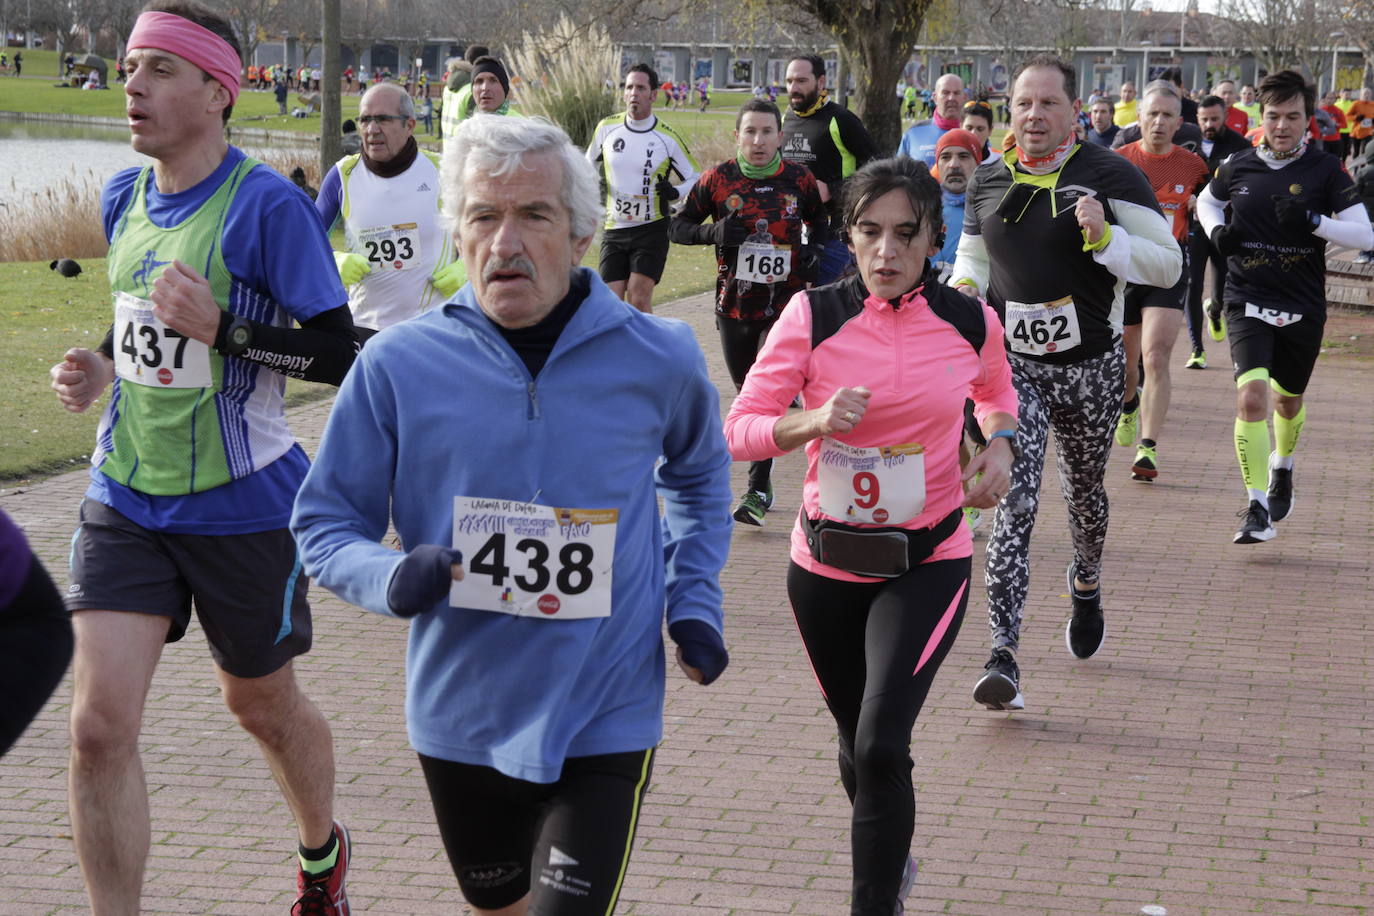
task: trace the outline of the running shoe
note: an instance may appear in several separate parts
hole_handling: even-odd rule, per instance
[[[1269,506],[1270,522],[1280,522],[1286,519],[1291,512],[1294,502],[1294,494],[1291,468],[1276,467],[1277,453],[1271,453],[1269,464],[1269,480],[1267,493]]]
[[[1226,323],[1221,304],[1212,299],[1207,299],[1204,303],[1204,309],[1207,320],[1208,331],[1213,340],[1219,342],[1224,341],[1226,337]]]
[[[1071,562],[1068,567],[1067,577],[1073,612],[1065,631],[1066,646],[1076,658],[1085,659],[1092,657],[1101,647],[1105,639],[1105,621],[1101,603],[1101,585],[1090,592],[1080,592],[1075,585],[1075,565]]]
[[[351,845],[348,830],[341,822],[335,821],[333,826],[338,845],[338,855],[335,865],[328,871],[318,875],[309,875],[299,869],[297,878],[298,897],[290,911],[290,916],[350,916],[351,912],[346,892],[345,883],[351,855]]]
[[[1024,710],[1024,702],[1019,687],[1019,669],[1012,650],[1005,647],[994,649],[985,667],[985,674],[977,683],[973,694],[975,702],[983,705],[990,710]]]
[[[744,494],[733,514],[733,518],[740,523],[760,527],[764,526],[764,521],[768,508],[768,499],[766,494],[751,490]]]
[[[770,482],[765,491],[755,491],[761,493],[763,500],[765,510],[771,511],[774,503],[774,490]]]
[[[917,878],[917,866],[913,857],[909,855],[903,871],[902,878],[894,911],[894,916],[902,916],[905,911],[905,901],[909,896]]]
[[[1352,260],[1356,264],[1367,264],[1374,260],[1374,252],[1362,251]]]
[[[1134,463],[1131,469],[1131,475],[1133,480],[1152,482],[1158,475],[1156,448],[1141,445],[1138,448]]]
[[[1243,519],[1240,529],[1233,538],[1233,543],[1240,544],[1262,543],[1275,537],[1276,532],[1272,525],[1268,509],[1257,500],[1251,500],[1247,508],[1236,514]]]
[[[975,532],[979,526],[981,521],[981,510],[976,507],[969,506],[963,508],[963,513],[964,519],[971,533]]]
[[[1123,410],[1117,424],[1115,435],[1115,441],[1119,446],[1127,447],[1135,443],[1138,429],[1139,407],[1129,412]]]
[[[1199,370],[1207,368],[1207,361],[1205,352],[1200,349],[1193,351],[1185,364],[1185,368]]]

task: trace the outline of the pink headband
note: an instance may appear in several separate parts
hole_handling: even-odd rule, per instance
[[[145,12],[139,15],[127,42],[127,49],[150,48],[176,54],[199,67],[223,85],[229,93],[232,104],[237,100],[241,78],[241,60],[228,42],[208,29],[180,16],[164,12]]]

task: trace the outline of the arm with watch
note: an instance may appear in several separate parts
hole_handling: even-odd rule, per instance
[[[346,305],[326,310],[302,322],[300,328],[282,328],[234,315],[220,309],[205,278],[180,261],[172,261],[154,283],[150,296],[154,315],[167,326],[224,354],[259,364],[290,377],[336,385],[340,384],[356,356],[358,347],[350,313]],[[100,350],[108,355],[113,355],[113,339],[109,337]]]

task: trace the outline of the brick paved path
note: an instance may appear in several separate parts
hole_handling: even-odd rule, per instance
[[[918,820],[913,847],[922,869],[908,912],[976,914],[1138,913],[1147,904],[1170,913],[1363,914],[1374,896],[1374,742],[1369,664],[1374,447],[1374,365],[1328,360],[1318,367],[1297,471],[1298,507],[1275,541],[1247,548],[1229,544],[1242,498],[1231,443],[1234,391],[1219,344],[1208,372],[1183,372],[1182,344],[1175,358],[1176,391],[1157,484],[1129,481],[1130,452],[1116,450],[1110,475],[1113,518],[1104,571],[1109,638],[1098,658],[1075,663],[1063,646],[1067,533],[1053,473],[1040,518],[1021,659],[1028,709],[1015,715],[975,709],[969,695],[987,654],[980,565],[966,628],[941,671],[914,735]],[[725,577],[731,668],[717,685],[701,689],[670,670],[666,730],[620,911],[629,914],[845,914],[849,875],[847,806],[835,772],[833,735],[790,617],[783,586],[788,523],[796,511],[802,464],[794,457],[778,463],[778,505],[767,529],[738,531]],[[291,898],[293,835],[287,813],[254,746],[224,712],[198,628],[166,649],[150,698],[142,741],[155,829],[144,907],[148,913],[285,914]],[[302,681],[333,724],[338,760],[338,808],[357,838],[351,895],[358,914],[465,913],[440,847],[416,761],[405,741],[402,716],[404,624],[362,613],[316,590],[317,649],[298,665]],[[0,916],[82,912],[85,906],[64,802],[66,686],[0,766]],[[0,498],[60,574],[83,479],[78,472]],[[729,388],[705,296],[661,308],[694,324],[722,392]],[[328,403],[296,410],[293,427],[312,450]]]

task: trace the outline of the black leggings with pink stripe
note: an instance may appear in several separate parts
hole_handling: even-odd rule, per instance
[[[852,804],[853,914],[892,914],[913,834],[915,809],[910,751],[911,732],[938,669],[955,640],[967,606],[971,561],[964,558],[924,563],[897,578],[871,583],[846,582],[809,572],[794,563],[788,569],[788,591],[800,633],[828,707],[838,726],[840,776]]]

